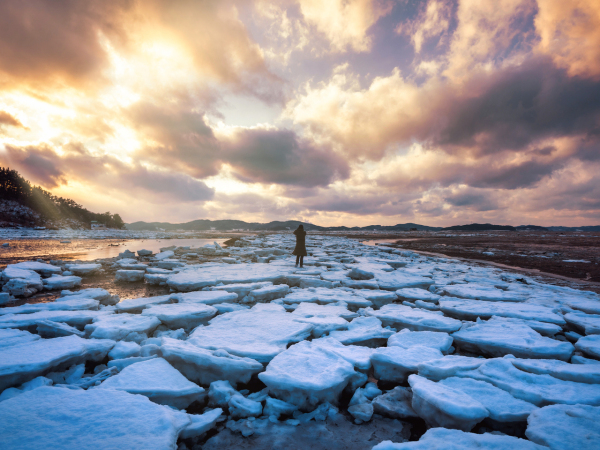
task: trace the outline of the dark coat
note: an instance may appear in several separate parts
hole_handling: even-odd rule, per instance
[[[305,243],[306,231],[305,231],[301,229],[297,229],[293,232],[296,236],[296,244],[295,248],[293,252],[293,255],[300,256],[307,256],[307,252]]]

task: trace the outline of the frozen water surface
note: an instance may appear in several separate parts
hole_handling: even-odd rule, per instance
[[[0,273],[1,300],[0,317],[0,442],[1,448],[181,448],[274,448],[280,441],[284,447],[323,448],[499,448],[598,448],[598,410],[600,406],[600,295],[545,283],[508,271],[391,248],[368,246],[347,238],[310,234],[307,243],[308,255],[303,269],[296,268],[291,253],[296,242],[291,234],[244,237],[226,249],[212,243],[199,249],[185,239],[167,241],[138,254],[113,248],[116,260],[91,260],[83,264],[25,262],[9,266]],[[89,286],[101,269],[112,277],[119,270],[125,283],[133,275],[172,293],[120,301],[109,287],[77,289],[82,278]],[[408,442],[406,419],[430,428],[417,442]],[[41,291],[61,297],[46,303],[21,301]],[[181,407],[205,414],[187,415]],[[92,232],[89,236],[100,237],[111,234]],[[143,241],[129,250],[143,249]]]

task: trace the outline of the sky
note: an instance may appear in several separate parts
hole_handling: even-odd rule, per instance
[[[289,0],[273,1],[251,0],[0,0],[0,165],[17,170],[30,181],[96,212],[119,213],[126,222],[145,221],[185,222],[196,219],[236,219],[262,222],[297,219],[325,226],[414,223],[443,226],[476,222],[575,226],[600,224],[600,5],[597,0]]]

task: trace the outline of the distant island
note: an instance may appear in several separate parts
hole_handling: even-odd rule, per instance
[[[512,226],[508,225],[478,224],[460,225],[448,227],[434,227],[411,223],[398,224],[390,226],[380,225],[370,225],[362,227],[347,227],[343,226],[325,227],[306,222],[290,220],[286,221],[274,221],[267,223],[247,222],[239,220],[215,220],[201,219],[184,223],[154,222],[146,222],[140,221],[124,225],[127,229],[137,231],[174,231],[178,230],[191,231],[238,231],[242,232],[271,231],[280,231],[293,230],[301,223],[307,231],[338,231],[342,232],[371,231],[393,232],[410,231],[563,231],[600,231],[600,226],[568,227],[545,227],[530,225]]]
[[[73,228],[84,228],[101,227],[122,229],[125,225],[119,214],[103,213],[93,213],[72,200],[56,196],[38,186],[34,186],[27,180],[20,175],[17,171],[0,167],[0,227],[11,227],[22,226],[31,227],[42,226],[48,228],[68,227]]]

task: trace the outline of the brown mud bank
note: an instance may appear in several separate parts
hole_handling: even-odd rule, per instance
[[[384,245],[431,255],[444,256],[466,260],[476,263],[489,264],[505,269],[520,271],[531,276],[535,276],[553,284],[566,285],[575,288],[600,292],[600,232],[590,232],[562,233],[556,232],[454,232],[450,233],[430,232],[414,232],[390,235],[380,234],[374,235],[346,236],[363,240],[388,240]]]

